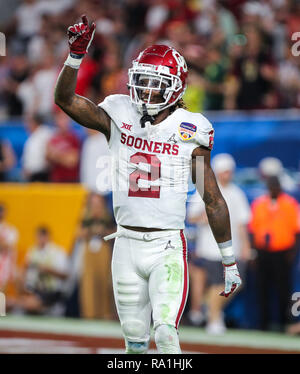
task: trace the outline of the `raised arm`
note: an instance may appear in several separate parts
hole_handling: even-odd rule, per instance
[[[70,54],[58,78],[55,89],[55,103],[66,113],[73,119],[80,124],[86,127],[97,130],[105,134],[106,137],[109,141],[110,133],[110,118],[104,110],[85,97],[75,94],[78,70],[81,62],[84,56],[87,52],[93,38],[95,27],[93,23],[91,27],[88,26],[88,22],[86,16],[82,16],[82,23],[69,27],[68,31],[70,51]]]
[[[79,95],[75,94],[78,70],[70,67],[71,66],[64,66],[58,78],[55,89],[55,103],[66,113],[73,119],[80,124],[86,127],[97,130],[105,134],[108,140],[110,136],[110,118],[103,109],[98,106],[88,99]]]
[[[220,295],[227,297],[238,288],[241,283],[241,281],[237,267],[235,262],[235,258],[232,247],[231,236],[230,218],[228,208],[219,188],[213,171],[210,164],[210,155],[211,151],[207,148],[199,147],[192,152],[192,178],[200,195],[204,202],[209,224],[216,241],[220,250],[225,271],[225,289]]]

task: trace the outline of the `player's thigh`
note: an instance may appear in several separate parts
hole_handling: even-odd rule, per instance
[[[148,282],[136,273],[135,267],[132,261],[131,249],[132,243],[131,239],[120,237],[115,242],[112,261],[112,274],[114,297],[117,310],[121,325],[126,324],[134,325],[135,322],[140,321],[145,325],[145,329],[148,331],[150,327],[151,313],[151,308],[148,289]]]
[[[186,246],[185,238],[181,236],[178,240],[172,242],[175,248],[166,250],[162,255],[159,262],[154,268],[151,273],[149,281],[149,292],[153,313],[154,328],[162,324],[166,324],[171,325],[177,328],[185,307],[189,287],[187,259],[186,254],[187,249]]]

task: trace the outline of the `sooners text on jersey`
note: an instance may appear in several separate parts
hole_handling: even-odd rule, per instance
[[[124,225],[168,229],[184,229],[185,211],[192,153],[195,148],[201,145],[211,148],[213,141],[213,128],[209,121],[201,114],[189,112],[183,109],[177,109],[158,125],[151,125],[141,128],[140,123],[141,114],[137,111],[127,95],[110,95],[99,106],[103,108],[111,118],[111,134],[109,143],[112,159],[113,202],[115,218],[118,225]]]

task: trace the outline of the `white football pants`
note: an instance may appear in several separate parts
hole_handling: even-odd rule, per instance
[[[177,328],[185,307],[188,291],[187,245],[183,230],[167,230],[143,233],[119,227],[117,233],[111,236],[117,237],[115,241],[112,260],[112,272],[114,296],[118,314],[125,339],[127,353],[146,353],[150,338],[151,310],[155,331],[160,330],[156,342],[159,353],[180,353],[180,349],[177,335]],[[169,325],[170,336],[162,332],[167,330],[156,329],[162,325]],[[158,343],[164,337],[171,342],[163,341],[161,346],[166,347],[161,349]]]

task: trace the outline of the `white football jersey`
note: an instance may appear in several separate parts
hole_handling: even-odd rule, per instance
[[[202,115],[198,113],[192,113],[183,109],[178,109],[157,125],[149,125],[142,129],[140,122],[141,114],[137,111],[127,95],[110,95],[99,105],[111,117],[111,133],[109,144],[112,157],[112,171],[113,205],[115,218],[118,225],[139,226],[137,227],[168,229],[183,229],[186,212],[186,203],[191,163],[191,156],[194,149],[201,145],[210,148],[212,147],[214,131],[210,122]]]

